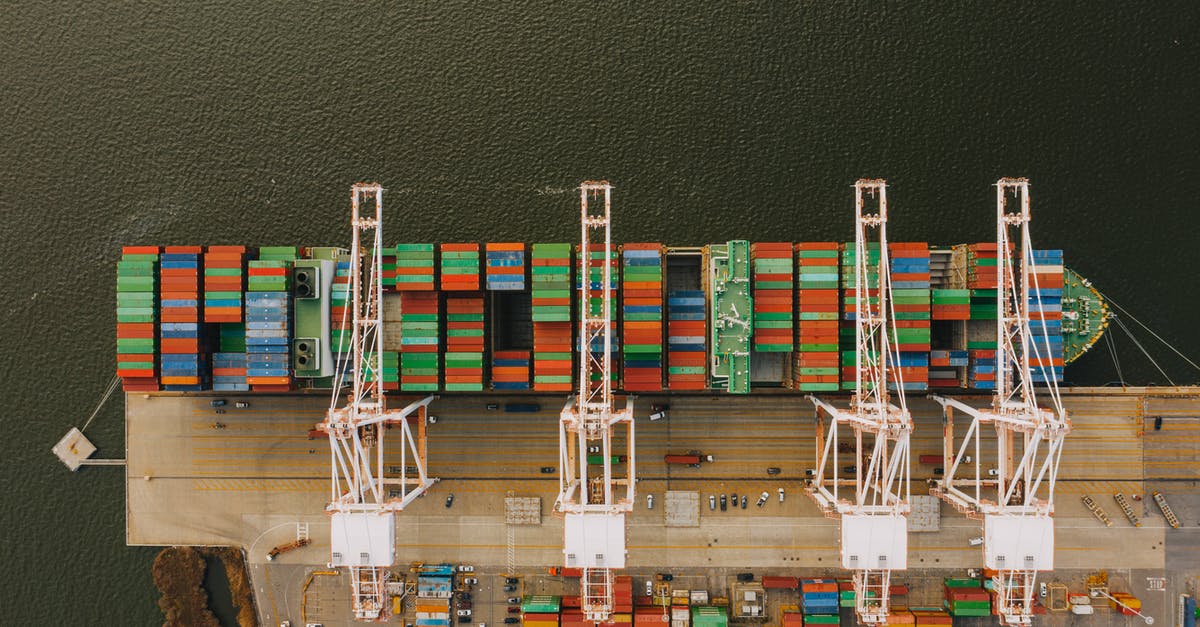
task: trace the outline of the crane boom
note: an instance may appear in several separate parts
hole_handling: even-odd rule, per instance
[[[1032,621],[1036,572],[1053,569],[1054,546],[1053,497],[1064,440],[1071,427],[1052,372],[1035,378],[1030,362],[1042,370],[1050,364],[1048,339],[1040,346],[1030,328],[1031,306],[1043,310],[1033,265],[1029,226],[1031,217],[1028,179],[1004,178],[997,181],[997,260],[996,385],[990,409],[976,408],[954,399],[932,396],[944,408],[944,451],[948,462],[944,478],[934,483],[930,491],[972,518],[983,519],[985,567],[997,572],[993,580],[1002,625],[1030,625]],[[981,476],[984,427],[989,425],[995,430],[995,476]],[[954,414],[957,410],[972,418],[960,445],[954,434]],[[1045,380],[1050,408],[1040,407],[1034,387],[1035,379]],[[974,477],[960,477],[958,471],[966,455],[976,456]],[[1016,211],[1009,206],[1010,195],[1019,202]],[[1020,255],[1016,265],[1011,261],[1014,250]]]
[[[588,621],[608,621],[614,609],[614,571],[626,567],[625,515],[633,506],[636,463],[632,401],[627,398],[623,409],[616,411],[611,379],[611,349],[613,345],[612,297],[611,184],[588,181],[580,185],[581,220],[580,277],[580,369],[577,395],[567,402],[560,415],[560,490],[555,506],[556,512],[564,515],[564,555],[565,567],[582,569],[581,594],[582,611]],[[614,476],[615,431],[625,429],[626,473],[624,477]],[[603,470],[593,477],[588,462],[588,448],[599,445]],[[592,269],[599,270],[600,288],[590,290]],[[602,237],[602,253],[593,256],[593,238]],[[593,303],[589,292],[600,291],[599,305]],[[597,196],[603,198],[599,206],[588,202]]]
[[[427,407],[436,397],[432,395],[412,402],[399,410],[389,410],[382,389],[383,356],[382,283],[382,186],[362,183],[352,186],[351,207],[352,245],[350,255],[351,274],[352,328],[351,352],[338,363],[329,410],[317,428],[329,434],[331,489],[328,511],[331,516],[331,568],[347,567],[351,576],[353,611],[357,620],[386,620],[385,589],[395,557],[395,515],[439,480],[426,475],[425,426]],[[389,431],[398,431],[401,439],[399,460],[385,460],[385,440]],[[342,400],[345,373],[352,375],[348,395]],[[373,205],[374,216],[364,214],[362,204]],[[410,476],[409,465],[416,468],[416,477]]]
[[[857,615],[864,624],[883,624],[888,621],[891,571],[907,568],[907,517],[910,497],[909,442],[913,426],[905,398],[898,357],[889,342],[896,332],[891,309],[892,297],[887,235],[887,208],[886,181],[862,179],[856,182],[855,297],[856,385],[849,409],[838,408],[814,396],[809,396],[816,408],[817,472],[806,491],[829,517],[841,519],[842,567],[853,571]],[[855,460],[853,481],[838,479],[839,426],[853,432]],[[853,497],[847,500],[838,488],[843,484],[854,485]],[[872,213],[865,208],[867,195],[878,200],[878,209]],[[872,242],[879,245],[877,265],[871,267]],[[889,391],[889,382],[895,382],[895,404]],[[830,417],[829,427],[826,431],[823,415]],[[877,285],[871,286],[871,277],[876,277]]]

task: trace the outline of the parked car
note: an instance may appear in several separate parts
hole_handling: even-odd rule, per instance
[[[753,573],[747,573],[739,573],[736,577],[738,582],[750,582],[754,580],[754,577]]]
[[[727,496],[723,493],[720,497],[720,507],[721,511],[727,511]]]
[[[980,537],[974,537],[969,540],[969,546],[979,546],[983,544],[983,537],[979,536]]]
[[[471,616],[472,612],[472,610],[468,609],[461,609],[457,611],[457,615],[461,617],[467,617]]]
[[[507,612],[510,613],[514,614],[520,612],[520,607],[518,606],[510,606],[507,608]]]
[[[458,623],[469,623],[472,621],[472,617],[468,616],[459,616],[457,619]]]
[[[494,403],[490,403],[486,405],[486,409],[489,410],[498,410],[499,408],[499,404]]]
[[[781,473],[781,469],[778,467],[767,467],[767,474],[771,476],[779,475]]]
[[[1044,599],[1047,595],[1047,584],[1041,581],[1039,589],[1039,596]]]
[[[540,468],[541,473],[546,474],[551,474],[556,472],[556,468],[552,466],[544,466]]]
[[[427,417],[427,421],[429,425],[436,424],[438,421],[438,417],[434,415],[430,415]]]
[[[666,417],[669,406],[670,405],[665,404],[661,405],[651,405],[651,413],[649,416],[649,421],[655,421],[660,420]]]
[[[746,495],[741,496],[741,508],[746,510],[747,506],[748,500]]]
[[[653,581],[647,579],[646,584],[646,596],[653,596]]]
[[[806,469],[805,472],[805,476],[810,478],[815,476],[815,469]]]
[[[249,403],[245,401],[239,401],[235,403],[235,407],[238,408],[247,408],[249,407]]]
[[[445,507],[449,509],[452,505],[454,500],[454,496],[451,492],[447,497],[445,501]]]
[[[210,406],[216,408],[225,406],[227,402],[225,399],[215,399],[210,402]]]
[[[760,508],[765,504],[769,497],[769,493],[764,491],[761,494],[757,502],[756,501],[756,506]]]
[[[781,487],[779,488],[778,489],[778,493],[779,503],[783,503],[785,499],[785,489]]]
[[[710,511],[714,511],[716,508],[716,499],[715,495],[710,495],[709,499],[709,503]]]
[[[474,567],[470,565],[458,565],[458,572],[465,573],[474,572]]]
[[[515,624],[520,623],[519,618],[509,616],[511,617],[505,617],[504,622],[506,624]]]
[[[589,446],[587,450],[588,454],[597,454],[601,453],[601,448],[603,447],[596,445],[598,446]]]
[[[506,584],[518,584],[519,582],[520,581],[516,578],[512,577],[508,577],[504,580]]]
[[[520,604],[522,600],[518,597],[511,597],[506,600],[510,604]]]
[[[659,580],[669,582],[673,581],[673,574],[667,573],[660,573],[656,576]]]
[[[473,598],[470,592],[460,592],[458,596],[460,600],[469,601]]]
[[[647,508],[649,509],[653,509],[654,505],[654,495],[652,494],[648,494],[647,497]]]
[[[456,607],[461,610],[468,610],[472,609],[472,603],[468,600],[461,600],[456,603]]]
[[[504,586],[503,591],[507,593],[515,592],[516,591],[516,587],[512,585],[508,585]],[[515,602],[521,602],[519,600]],[[510,600],[510,602],[514,602],[512,601]]]
[[[998,469],[992,468],[993,469],[988,469],[987,473],[989,477],[994,477],[998,476]]]

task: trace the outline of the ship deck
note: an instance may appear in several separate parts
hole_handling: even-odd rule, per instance
[[[263,624],[300,619],[300,587],[307,573],[328,560],[326,503],[329,499],[329,454],[327,440],[306,438],[308,430],[321,419],[329,401],[325,395],[155,394],[126,396],[127,484],[127,542],[132,545],[232,545],[246,548]],[[838,575],[837,521],[825,518],[800,489],[805,469],[815,467],[813,406],[802,397],[790,395],[641,395],[637,400],[638,501],[628,520],[629,573],[675,572],[718,579],[722,573],[742,571],[805,576]],[[1073,425],[1062,460],[1056,505],[1057,571],[1041,580],[1075,582],[1100,567],[1126,580],[1151,614],[1168,621],[1170,591],[1182,591],[1186,575],[1196,576],[1200,556],[1200,388],[1074,388],[1063,393]],[[509,413],[485,408],[491,403],[522,400],[521,396],[457,395],[440,397],[431,407],[439,419],[429,434],[429,471],[441,481],[397,517],[398,561],[471,563],[486,574],[505,571],[510,541],[517,570],[544,573],[544,566],[561,563],[562,522],[551,514],[558,476],[540,473],[541,466],[557,466],[557,420],[563,397],[527,396],[542,407],[538,413]],[[940,577],[981,565],[982,555],[967,540],[980,534],[980,524],[943,505],[939,533],[910,533],[910,570],[893,578],[913,584],[928,579],[931,599],[915,585],[911,605],[940,603]],[[933,466],[916,464],[919,454],[941,454],[941,408],[924,398],[909,401],[916,425],[912,444],[914,493],[922,493]],[[1145,494],[1162,490],[1183,522],[1183,529],[1171,530],[1148,498],[1133,505],[1142,510],[1143,528],[1133,529],[1111,498],[1111,493]],[[699,527],[666,527],[662,495],[668,490],[698,491],[701,499]],[[320,580],[309,593],[323,599],[308,609],[326,624],[348,624],[348,588]],[[509,527],[504,520],[504,496],[541,496],[542,524]],[[312,545],[283,555],[267,568],[266,551],[295,538],[297,523],[309,523]],[[696,449],[716,457],[698,469],[664,465],[664,454]],[[708,511],[708,494],[750,494],[748,510]],[[476,622],[503,622],[503,594],[494,590],[498,610],[478,602]],[[1082,506],[1081,496],[1090,494],[1107,512],[1114,525],[1107,528]],[[525,579],[526,592],[554,592],[563,582],[546,577]],[[670,402],[669,419],[653,422],[646,419],[651,404]],[[1147,592],[1147,577],[1168,577],[1167,592]],[[216,414],[210,403],[215,397],[228,400],[224,414]],[[764,490],[772,495],[765,508],[756,508],[753,500]],[[646,494],[656,494],[655,509],[646,509]],[[1164,417],[1161,432],[1152,428],[1155,416]],[[774,496],[780,486],[787,492],[784,504]],[[767,476],[770,465],[783,469],[779,476]],[[445,496],[455,494],[453,508],[444,507]]]

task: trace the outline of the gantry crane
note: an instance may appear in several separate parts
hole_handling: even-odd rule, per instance
[[[331,568],[348,567],[351,578],[353,611],[357,620],[386,620],[385,589],[395,557],[395,515],[437,481],[426,473],[425,430],[427,407],[437,397],[431,396],[412,402],[400,410],[389,410],[382,390],[383,354],[382,285],[382,188],[377,184],[355,184],[352,189],[352,231],[350,296],[353,319],[349,368],[344,359],[338,364],[329,410],[318,428],[328,434],[331,451],[331,501],[325,510],[331,514]],[[399,460],[385,459],[385,436],[391,431],[398,431],[401,440]],[[348,371],[352,379],[348,396],[342,400],[343,378]],[[373,204],[374,216],[364,215],[362,204]],[[409,465],[415,466],[416,476],[410,476]]]
[[[816,397],[809,396],[817,409],[817,471],[806,490],[828,517],[841,519],[841,549],[842,567],[853,571],[857,617],[865,624],[885,624],[889,613],[890,572],[907,568],[907,517],[910,497],[909,442],[913,423],[906,402],[897,354],[892,350],[890,341],[894,334],[889,256],[888,251],[886,181],[861,179],[855,183],[856,222],[855,255],[855,324],[856,360],[855,390],[848,409],[837,408]],[[838,479],[839,430],[843,427],[852,430],[854,441],[854,481]],[[869,243],[879,244],[877,269],[871,267]],[[839,489],[840,484],[853,485],[854,495],[847,500]],[[866,195],[878,201],[877,212],[870,212],[866,207]],[[896,384],[893,404],[889,386],[892,382]],[[877,275],[877,287],[870,287],[872,274]],[[821,414],[830,418],[827,431]]]
[[[993,579],[1001,623],[1008,625],[1031,625],[1036,571],[1053,570],[1054,542],[1053,503],[1055,484],[1064,441],[1071,428],[1053,373],[1043,373],[1050,408],[1039,407],[1030,360],[1045,369],[1049,363],[1050,342],[1036,343],[1030,328],[1030,307],[1042,312],[1029,235],[1030,203],[1027,179],[1003,178],[996,183],[997,219],[997,298],[995,391],[990,408],[978,409],[957,400],[933,396],[944,409],[944,454],[947,460],[944,478],[933,483],[932,492],[970,517],[983,520],[985,567],[996,572]],[[996,436],[995,476],[981,476],[981,436],[985,425],[993,426]],[[956,450],[953,418],[956,409],[971,417],[971,423]],[[958,470],[968,454],[976,459],[974,477],[958,477]],[[1008,206],[1010,194],[1016,198],[1020,207],[1014,212]],[[1012,236],[1015,229],[1019,249],[1014,251]],[[1020,261],[1014,265],[1011,255],[1018,252]]]
[[[614,592],[614,571],[626,567],[625,514],[633,508],[636,465],[632,400],[626,398],[623,410],[616,410],[611,381],[612,314],[611,187],[607,182],[586,181],[580,185],[581,221],[579,330],[580,362],[577,395],[568,401],[560,415],[560,490],[555,506],[555,511],[564,515],[564,554],[566,567],[582,569],[581,602],[585,620],[606,622],[613,612]],[[614,433],[625,427],[626,475],[622,478],[613,475]],[[597,308],[589,304],[590,269],[601,267],[601,301]],[[587,461],[589,446],[600,446],[603,472],[592,477]],[[602,236],[603,254],[592,260],[591,243]],[[588,201],[602,196],[602,204],[597,208]]]

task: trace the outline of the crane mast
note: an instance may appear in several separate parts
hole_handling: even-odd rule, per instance
[[[632,401],[627,398],[623,409],[616,411],[611,379],[611,349],[613,345],[612,296],[611,185],[603,181],[587,181],[580,185],[581,222],[579,330],[580,362],[577,394],[567,402],[560,415],[560,491],[555,504],[555,511],[564,515],[564,555],[566,567],[582,569],[581,608],[587,621],[608,621],[613,611],[614,599],[614,571],[626,567],[625,514],[633,508],[636,460]],[[625,428],[626,476],[615,477],[612,461],[615,447],[614,433]],[[603,462],[602,471],[593,477],[587,461],[589,447],[599,446]],[[592,268],[600,271],[600,303],[591,307],[589,291]],[[592,245],[603,242],[603,252],[593,260]]]
[[[330,463],[331,483],[330,502],[326,509],[331,515],[331,568],[347,567],[351,577],[353,610],[356,620],[386,620],[385,589],[395,557],[395,515],[437,481],[426,473],[425,430],[427,408],[436,396],[415,400],[399,410],[388,410],[382,387],[383,360],[382,279],[382,186],[362,183],[352,186],[351,207],[352,246],[350,251],[352,332],[349,368],[342,357],[337,367],[330,405],[324,421],[316,426],[328,434],[331,453]],[[385,459],[385,435],[399,431],[401,442],[399,459]],[[349,372],[351,378],[348,395],[342,399],[344,376]],[[410,465],[415,468],[416,476],[409,474]]]
[[[817,471],[806,490],[828,517],[841,519],[841,547],[842,567],[853,571],[857,617],[864,624],[886,624],[889,612],[891,571],[907,568],[907,515],[910,509],[910,437],[913,427],[911,415],[907,407],[897,355],[889,345],[895,333],[887,236],[886,181],[861,179],[855,183],[856,220],[855,261],[855,320],[856,364],[855,391],[848,410],[835,407],[813,395],[809,397],[816,407]],[[840,429],[848,429],[854,435],[854,481],[838,479]],[[877,268],[871,268],[869,244],[877,242],[879,247]],[[866,207],[867,196],[878,201],[877,211],[871,213]],[[846,499],[840,485],[854,486],[853,495]],[[888,390],[891,381],[896,382],[895,404]],[[871,274],[877,275],[877,287],[870,286]],[[827,431],[822,414],[830,418]]]
[[[1031,625],[1036,573],[1053,569],[1054,548],[1053,499],[1063,442],[1071,427],[1054,376],[1044,372],[1050,408],[1041,408],[1035,393],[1031,363],[1049,364],[1049,339],[1040,346],[1030,328],[1031,307],[1043,313],[1032,257],[1028,179],[1002,178],[996,184],[997,220],[997,267],[996,378],[991,408],[977,409],[957,400],[933,396],[944,410],[944,453],[947,468],[943,479],[934,483],[930,491],[972,518],[983,520],[985,567],[995,572],[993,580],[1002,625]],[[995,430],[996,476],[981,476],[982,431],[988,424]],[[965,413],[971,420],[960,445],[954,436],[954,411]],[[958,475],[965,456],[973,454],[976,460],[974,477]],[[1012,263],[1013,248],[1019,248],[1019,263]],[[1017,209],[1010,208],[1010,195],[1016,199]]]

